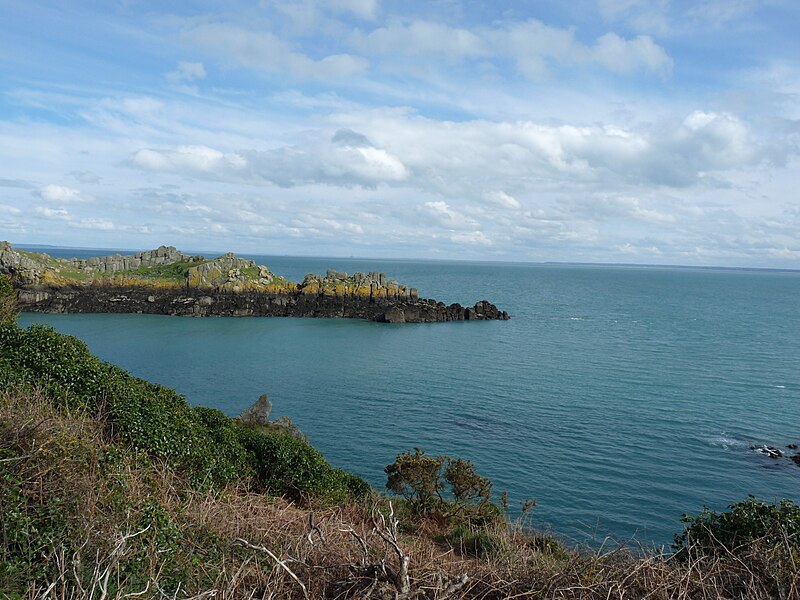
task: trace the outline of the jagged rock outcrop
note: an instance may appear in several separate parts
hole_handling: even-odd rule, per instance
[[[272,404],[267,395],[263,393],[256,402],[245,410],[234,419],[242,423],[248,424],[265,425],[269,423],[269,418],[272,408]]]
[[[272,404],[269,400],[267,394],[262,394],[257,401],[234,419],[243,424],[257,426],[265,429],[273,433],[277,433],[289,435],[302,440],[307,440],[305,434],[293,423],[289,417],[282,416],[275,420],[270,422],[269,418],[272,408]]]
[[[114,254],[109,256],[93,257],[86,259],[69,259],[64,261],[68,266],[94,273],[114,273],[122,271],[138,269],[142,267],[172,264],[182,262],[198,262],[203,260],[203,256],[193,256],[185,255],[172,246],[160,246],[159,248],[131,255]]]
[[[356,318],[389,323],[408,323],[476,320],[507,320],[509,315],[484,299],[470,307],[419,298],[418,291],[388,279],[384,273],[346,273],[329,270],[324,276],[309,274],[298,284],[273,274],[267,267],[229,253],[214,259],[187,255],[167,246],[129,256],[116,255],[83,260],[67,260],[15,250],[5,241],[0,246],[0,273],[10,274],[18,290],[19,305],[22,310],[37,312],[84,312],[139,313],[196,316],[264,316]]]

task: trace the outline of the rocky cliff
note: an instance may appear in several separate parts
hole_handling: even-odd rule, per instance
[[[462,320],[507,320],[509,315],[484,299],[470,308],[419,298],[418,291],[388,279],[384,273],[346,273],[329,270],[325,276],[309,274],[298,284],[274,274],[267,267],[229,253],[213,259],[183,254],[172,246],[130,255],[115,255],[85,259],[62,259],[15,249],[6,242],[0,242],[0,272],[11,276],[18,291],[19,305],[22,310],[37,312],[88,312],[140,313],[199,316],[271,316],[357,318],[390,323],[457,321]]]

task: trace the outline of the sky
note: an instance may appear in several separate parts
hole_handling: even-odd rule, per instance
[[[473,0],[186,1],[0,2],[0,238],[11,242],[128,249],[173,245],[185,250],[209,249],[261,254],[522,261],[607,262],[800,268],[800,4],[794,0],[573,0]]]

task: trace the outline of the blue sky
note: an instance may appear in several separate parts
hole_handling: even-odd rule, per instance
[[[328,2],[0,2],[0,236],[13,242],[143,249],[160,245],[270,254],[800,267],[800,4],[794,1],[702,0],[694,2],[610,0],[564,2],[332,0]]]

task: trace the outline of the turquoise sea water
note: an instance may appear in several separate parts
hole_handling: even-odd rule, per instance
[[[385,483],[383,468],[398,452],[414,447],[468,458],[515,502],[535,496],[534,526],[549,527],[571,542],[635,537],[645,543],[669,544],[684,512],[696,513],[706,504],[718,510],[751,494],[765,499],[800,498],[800,468],[786,460],[775,461],[748,450],[750,445],[800,443],[800,272],[787,272],[593,266],[496,264],[253,257],[293,280],[329,267],[350,272],[380,270],[434,298],[470,304],[485,297],[513,315],[511,321],[392,325],[346,320],[228,318],[199,319],[134,315],[22,315],[22,324],[45,323],[84,340],[95,353],[145,378],[179,389],[191,403],[212,406],[234,416],[266,392],[274,402],[273,416],[289,415],[331,462],[363,475],[378,489]]]

